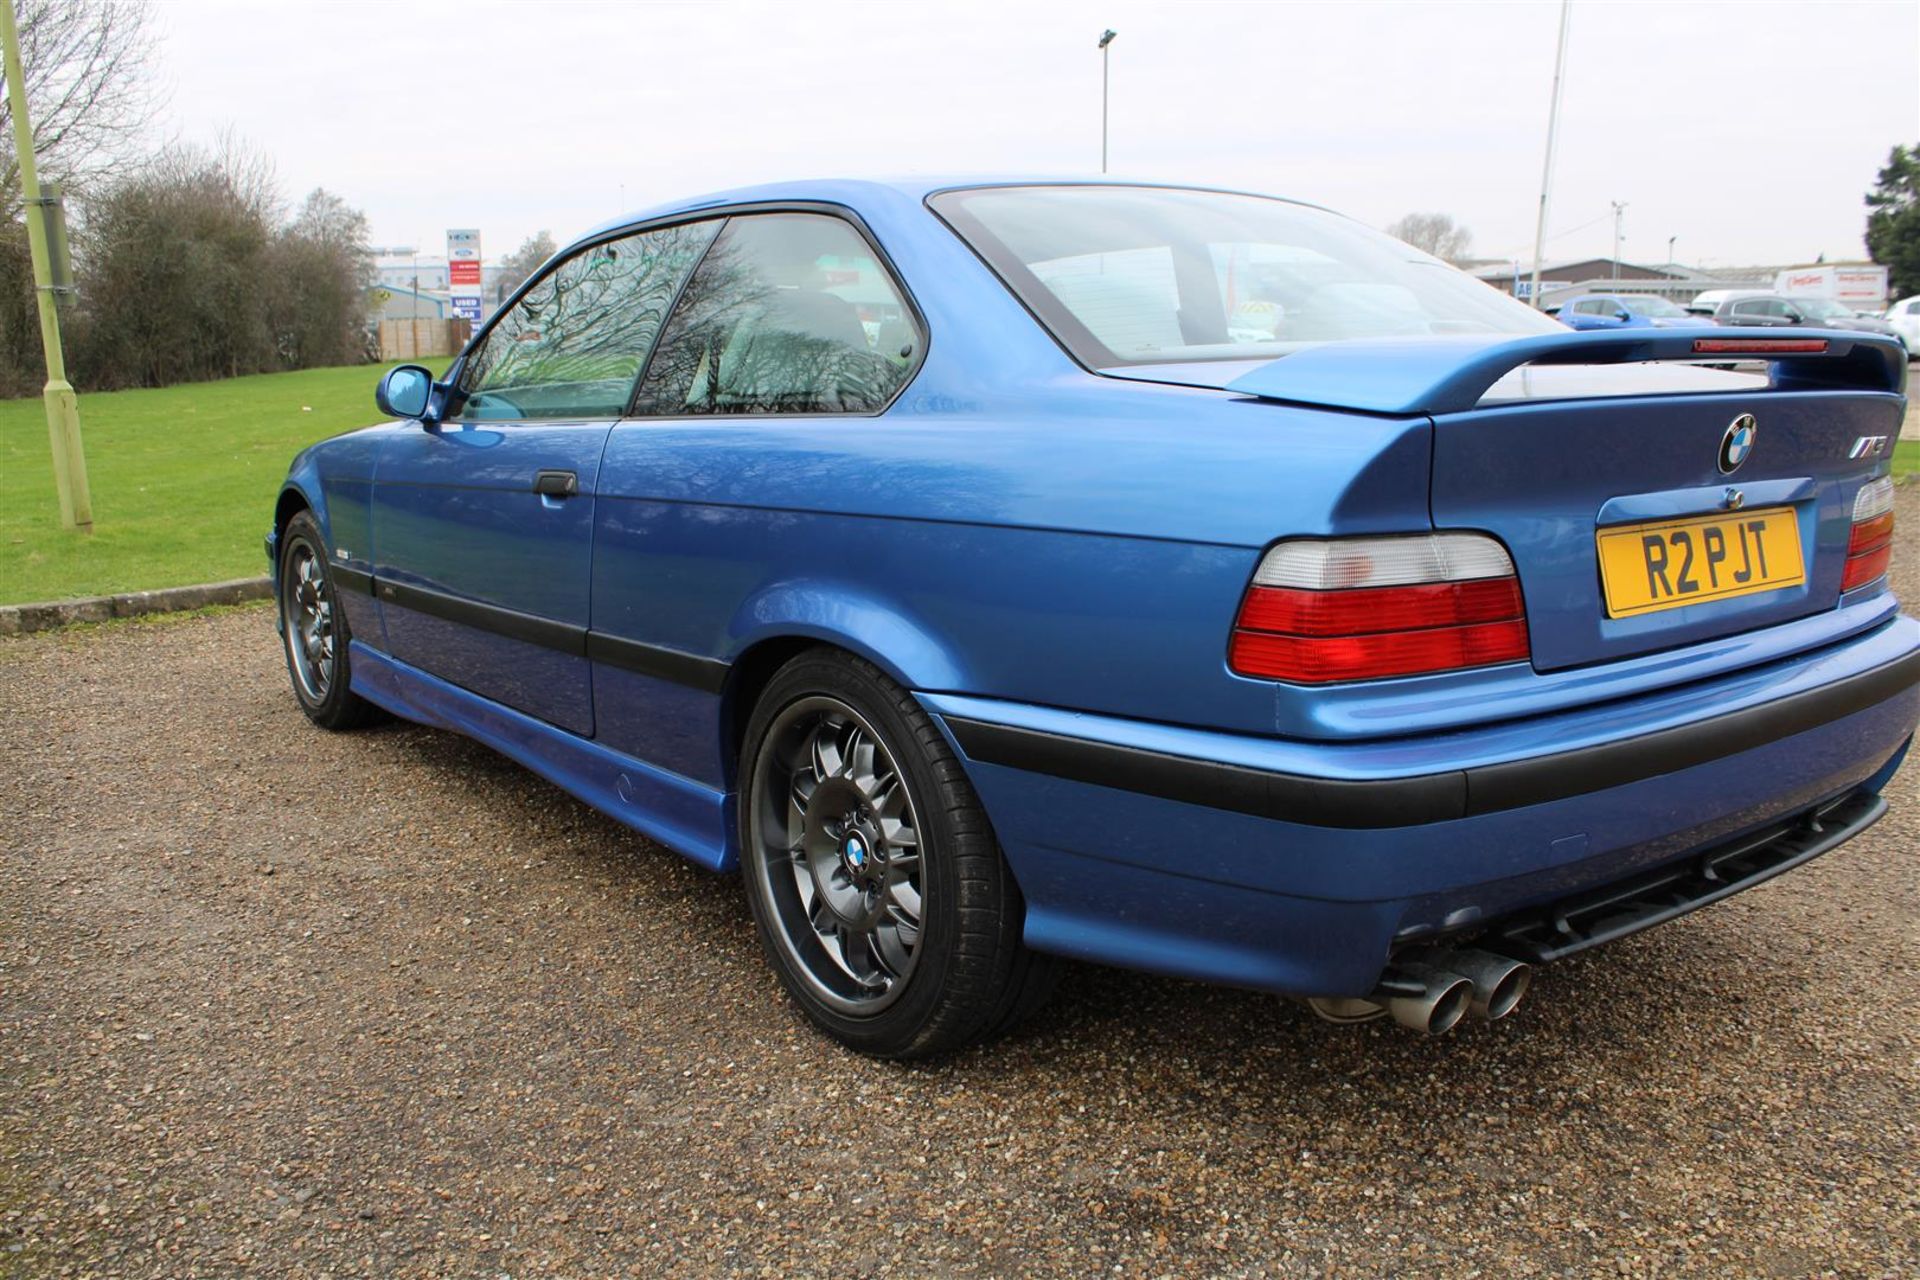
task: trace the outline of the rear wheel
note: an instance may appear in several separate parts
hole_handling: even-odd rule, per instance
[[[1041,1002],[1051,983],[1053,962],[1026,949],[1020,939],[1023,911],[1017,888],[969,783],[937,727],[913,699],[867,662],[823,649],[797,658],[775,675],[749,720],[742,766],[741,844],[747,892],[763,945],[785,986],[814,1022],[852,1048],[876,1056],[908,1058],[943,1052],[1000,1033]]]
[[[342,730],[357,727],[378,718],[378,709],[351,692],[348,662],[349,631],[330,576],[324,543],[312,515],[302,510],[288,521],[280,537],[279,598],[281,629],[290,679],[296,699],[309,720],[327,729]]]

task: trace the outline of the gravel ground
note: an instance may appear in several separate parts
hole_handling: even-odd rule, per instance
[[[1920,769],[1895,782],[1895,813],[1862,839],[1769,887],[1542,974],[1519,1016],[1429,1042],[1381,1024],[1338,1029],[1276,999],[1094,969],[1072,970],[1051,1009],[1008,1043],[913,1069],[853,1059],[813,1033],[782,999],[755,946],[737,883],[700,873],[485,750],[451,735],[398,725],[346,737],[312,731],[295,710],[263,610],[0,641],[0,1274],[25,1276],[1198,1275],[1911,1275],[1920,1270],[1920,885]],[[1900,497],[1898,586],[1920,599],[1920,485]]]

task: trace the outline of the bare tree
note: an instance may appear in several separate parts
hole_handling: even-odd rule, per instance
[[[323,188],[317,188],[305,198],[291,222],[278,233],[267,254],[268,274],[262,285],[277,355],[283,366],[295,368],[352,363],[363,348],[367,316],[367,290],[374,281],[366,215]]]
[[[324,188],[316,188],[305,198],[288,227],[289,234],[301,237],[342,256],[343,261],[352,263],[356,282],[361,288],[372,285],[371,251],[368,246],[369,228],[365,214],[347,204],[345,200]]]
[[[501,260],[495,285],[495,303],[501,303],[523,284],[534,272],[558,251],[549,231],[541,230],[534,236],[527,239],[514,251]]]
[[[220,132],[209,154],[192,147],[176,145],[170,147],[162,155],[185,155],[193,167],[210,165],[222,175],[223,182],[246,209],[269,222],[280,222],[286,206],[274,159],[229,126]]]
[[[1458,263],[1466,257],[1470,249],[1472,237],[1469,230],[1445,213],[1410,213],[1386,227],[1387,233],[1419,249],[1449,262]]]
[[[109,172],[132,153],[137,133],[149,124],[155,94],[147,72],[152,45],[146,0],[19,0],[17,11],[24,80],[42,178],[82,185]],[[0,98],[0,219],[10,221],[19,215],[21,196],[9,105]]]
[[[272,370],[354,362],[362,358],[371,268],[365,215],[328,191],[316,188],[284,221],[278,214],[284,202],[267,159],[228,138],[216,151],[179,145],[100,184],[86,202],[86,217],[76,227],[75,257],[80,294],[73,315],[74,368],[86,388],[153,386]]]

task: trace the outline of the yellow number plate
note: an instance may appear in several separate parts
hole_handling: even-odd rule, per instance
[[[1617,618],[1802,584],[1805,574],[1796,513],[1791,508],[1776,508],[1600,529],[1596,536],[1607,614]]]

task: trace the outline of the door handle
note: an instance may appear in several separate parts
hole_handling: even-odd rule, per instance
[[[578,481],[575,472],[567,470],[544,470],[537,471],[532,489],[535,493],[544,497],[564,498],[576,495],[579,491]]]

